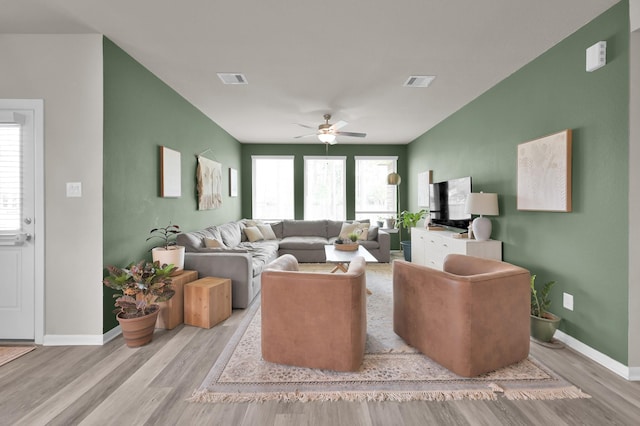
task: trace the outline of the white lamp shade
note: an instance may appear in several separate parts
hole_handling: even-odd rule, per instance
[[[318,138],[321,142],[330,144],[334,142],[336,138],[335,134],[327,133],[320,133],[318,136]]]
[[[468,195],[465,205],[465,213],[479,215],[498,215],[499,213],[497,193],[485,193],[481,192],[479,193],[472,193]]]

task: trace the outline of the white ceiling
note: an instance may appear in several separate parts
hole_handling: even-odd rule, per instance
[[[108,37],[242,143],[317,143],[317,138],[293,139],[310,131],[294,123],[317,126],[325,113],[333,114],[332,122],[343,120],[349,123],[342,131],[367,132],[366,139],[338,137],[339,143],[408,143],[619,1],[615,0],[329,0],[319,1],[291,0],[0,0],[0,33],[101,33]],[[436,75],[435,81],[426,89],[401,87],[409,75]],[[249,85],[222,85],[217,72],[237,72],[245,74]]]

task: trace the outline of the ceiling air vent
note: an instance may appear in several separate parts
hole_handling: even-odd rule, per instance
[[[248,84],[248,82],[246,78],[243,74],[239,73],[217,73],[218,77],[221,79],[224,84]]]
[[[435,76],[410,76],[405,82],[402,86],[409,87],[428,87],[435,78]]]

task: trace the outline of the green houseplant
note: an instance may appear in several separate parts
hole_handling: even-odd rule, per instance
[[[531,289],[531,336],[536,339],[545,342],[550,342],[561,320],[561,318],[548,311],[551,302],[549,295],[551,289],[556,283],[556,281],[549,281],[543,285],[539,292],[535,285],[536,275],[532,275],[530,283]]]
[[[404,257],[406,261],[411,261],[411,245],[410,236],[411,228],[416,226],[419,221],[425,217],[428,213],[427,209],[422,209],[416,212],[403,211],[398,215],[396,225],[399,229],[404,227],[407,231],[409,236],[409,240],[401,241],[400,243],[402,247],[404,253]]]
[[[118,292],[112,296],[116,299],[114,312],[120,324],[127,346],[132,347],[141,346],[151,341],[159,311],[157,303],[169,300],[175,293],[172,286],[171,274],[176,270],[175,266],[171,264],[162,266],[157,262],[152,263],[143,260],[137,263],[133,263],[124,268],[110,266],[106,268],[109,274],[103,279],[103,284],[108,287]]]
[[[169,223],[170,224],[164,227],[151,228],[150,235],[145,241],[156,240],[158,244],[154,245],[151,250],[152,254],[152,260],[160,263],[160,265],[171,264],[176,265],[176,272],[181,271],[184,267],[184,259],[185,247],[176,245],[176,236],[181,233],[180,227],[181,226]]]

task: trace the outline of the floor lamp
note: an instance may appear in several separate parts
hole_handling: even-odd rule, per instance
[[[401,182],[401,177],[397,172],[393,172],[387,175],[387,181],[388,185],[392,185],[396,187],[397,203],[397,214],[396,221],[400,221],[400,197],[399,186]],[[398,223],[398,226],[399,244],[401,240],[401,227]]]

